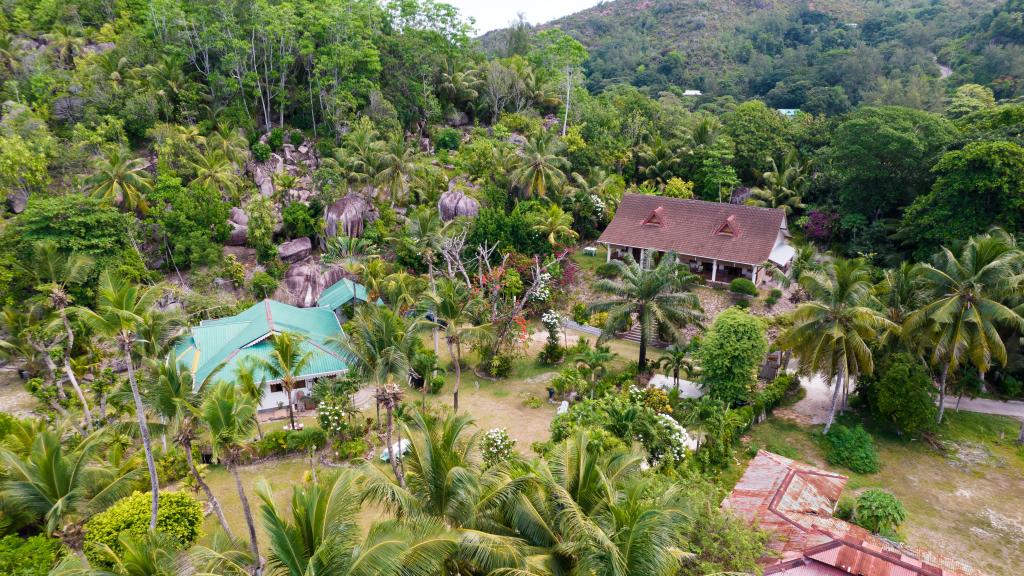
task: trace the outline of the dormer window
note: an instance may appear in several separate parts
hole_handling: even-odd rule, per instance
[[[736,237],[739,236],[740,232],[735,220],[736,220],[735,215],[731,215],[726,218],[724,223],[720,226],[716,232],[716,235],[723,235]]]
[[[643,226],[656,226],[660,227],[664,226],[663,212],[663,208],[660,206],[653,210],[649,216],[643,221]]]

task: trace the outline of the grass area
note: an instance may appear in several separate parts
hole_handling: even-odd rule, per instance
[[[899,533],[907,543],[959,558],[990,574],[1011,574],[1008,567],[1024,565],[1024,547],[1012,544],[1024,540],[1024,450],[1016,446],[1015,441],[1021,423],[1013,418],[966,413],[948,413],[947,422],[936,436],[947,449],[943,452],[926,442],[901,438],[870,423],[865,426],[872,433],[882,464],[878,474],[861,475],[827,465],[820,444],[820,426],[808,427],[774,417],[753,428],[749,435],[750,446],[762,448],[850,476],[844,496],[852,498],[867,488],[882,488],[894,493],[908,510],[908,518]],[[732,472],[738,478],[742,467]]]
[[[596,249],[596,254],[592,256],[585,254],[582,246],[572,252],[571,258],[574,263],[582,269],[592,274],[596,272],[597,267],[605,263],[607,259],[606,248],[603,244],[594,243],[593,245]]]

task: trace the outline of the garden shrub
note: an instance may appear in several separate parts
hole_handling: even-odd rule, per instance
[[[788,397],[796,395],[796,391],[800,388],[799,378],[795,375],[789,374],[780,374],[770,383],[762,389],[759,392],[752,402],[753,411],[757,414],[769,411],[773,408],[779,405]]]
[[[578,324],[585,324],[589,321],[589,316],[586,305],[580,301],[573,304],[571,311],[572,320]]]
[[[299,130],[292,130],[289,134],[289,142],[294,146],[298,147],[304,142],[305,138],[304,134]]]
[[[596,275],[601,278],[613,278],[617,276],[619,272],[619,269],[617,265],[611,262],[607,262],[601,264],[596,267],[595,272]]]
[[[109,561],[101,551],[101,545],[107,546],[119,557],[122,553],[119,537],[123,535],[141,537],[146,535],[149,528],[151,497],[149,492],[136,492],[94,516],[85,524],[85,553],[94,567],[110,567]],[[187,548],[199,539],[203,518],[203,507],[191,494],[183,492],[160,492],[157,522],[157,530],[163,535],[174,541],[181,548]]]
[[[429,386],[428,390],[430,394],[434,394],[435,395],[441,392],[445,384],[445,378],[439,374],[432,377],[429,381]]]
[[[267,137],[267,143],[273,151],[279,151],[282,149],[284,141],[284,131],[280,128],[273,128]]]
[[[736,301],[736,306],[743,310],[748,310],[751,304],[750,300],[746,298],[741,298]]]
[[[838,500],[833,516],[842,520],[852,522],[854,518],[855,501],[849,497],[843,496]]]
[[[765,298],[766,305],[770,308],[774,306],[781,298],[783,294],[781,290],[777,288],[773,288],[770,292]]]
[[[258,271],[254,273],[250,282],[250,292],[254,298],[261,299],[270,298],[274,293],[278,287],[279,281],[266,272]]]
[[[266,433],[263,438],[255,443],[256,453],[260,457],[278,456],[296,452],[304,452],[314,448],[320,448],[326,445],[326,432],[318,427],[308,427],[302,430],[276,430]]]
[[[292,202],[286,206],[282,212],[283,227],[285,234],[289,238],[311,237],[316,233],[314,219],[309,207],[301,202]]]
[[[591,314],[588,321],[588,325],[598,328],[604,328],[609,316],[609,312],[596,312]]]
[[[759,294],[755,284],[751,280],[744,278],[736,278],[730,282],[730,291],[737,294],[741,294],[751,296],[756,296]]]
[[[851,429],[842,425],[836,425],[824,436],[825,444],[826,459],[831,465],[843,466],[857,473],[865,474],[878,472],[880,468],[880,462],[870,434],[859,425]]]
[[[937,410],[934,400],[934,388],[931,378],[923,364],[906,353],[894,355],[887,359],[882,368],[880,376],[872,380],[868,388],[869,405],[878,416],[890,421],[903,433],[914,435],[934,429]]]
[[[360,438],[341,443],[336,448],[336,457],[340,460],[347,460],[357,458],[361,458],[369,451],[369,447],[366,441]]]
[[[458,150],[461,142],[461,133],[456,129],[448,127],[438,131],[434,138],[434,145],[436,150],[446,150],[453,151]]]
[[[747,401],[756,382],[758,369],[768,350],[768,345],[763,321],[737,308],[730,308],[719,314],[706,334],[697,353],[702,369],[701,381],[711,397],[719,399],[730,405]]]
[[[893,495],[887,491],[872,489],[864,492],[857,498],[852,520],[862,527],[875,533],[890,537],[895,536],[896,530],[906,518],[906,511],[901,502]]]
[[[503,428],[494,428],[485,433],[481,446],[485,468],[493,466],[507,461],[514,455],[515,439],[510,437],[507,431]]]
[[[272,152],[271,148],[268,144],[260,142],[255,142],[250,148],[253,158],[258,162],[265,162],[269,160]]]
[[[25,538],[13,535],[0,538],[0,573],[9,576],[46,576],[59,558],[61,548],[59,540],[42,535],[37,535]]]
[[[491,360],[487,368],[487,373],[491,376],[497,378],[506,378],[511,374],[513,367],[513,357],[508,354],[497,354],[491,358]]]

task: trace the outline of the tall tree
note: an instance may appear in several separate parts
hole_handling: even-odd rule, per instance
[[[446,278],[441,278],[436,283],[432,297],[432,307],[442,332],[455,368],[455,385],[453,391],[453,410],[458,413],[461,376],[462,346],[467,339],[480,332],[485,327],[471,324],[474,314],[482,304],[481,300],[472,296],[464,283]]]
[[[389,308],[369,305],[359,308],[350,324],[351,329],[340,336],[331,338],[328,343],[340,349],[347,358],[353,370],[374,384],[379,393],[393,394],[400,388],[394,380],[407,381],[409,376],[410,362],[419,329],[423,324],[419,318],[407,321]],[[387,411],[386,444],[390,452],[392,445],[394,404],[390,402],[384,405]],[[404,480],[397,455],[390,455],[389,461],[397,479],[404,487]]]
[[[416,150],[412,147],[402,138],[394,138],[384,148],[378,157],[377,165],[380,169],[375,176],[378,184],[387,188],[390,204],[393,208],[397,202],[405,202],[408,196],[410,180],[418,168]]]
[[[236,386],[229,382],[219,382],[206,394],[201,405],[202,420],[208,427],[211,437],[214,457],[223,462],[233,476],[248,528],[250,549],[253,563],[253,575],[258,576],[262,573],[262,561],[259,554],[259,546],[254,518],[238,469],[238,460],[252,434],[254,418],[257,408],[248,397],[240,394]]]
[[[569,163],[561,154],[566,146],[555,137],[544,134],[528,140],[525,146],[520,152],[520,159],[518,167],[512,173],[513,184],[517,187],[521,196],[525,198],[536,197],[545,197],[548,193],[566,180],[565,170],[569,169]]]
[[[656,267],[650,268],[637,263],[630,254],[626,256],[624,261],[612,260],[616,273],[616,279],[603,279],[594,284],[595,291],[610,296],[609,300],[592,305],[591,311],[606,311],[610,314],[603,330],[602,338],[614,337],[616,333],[631,328],[635,318],[640,330],[640,342],[638,364],[641,373],[647,373],[647,347],[659,327],[671,332],[679,342],[683,341],[682,327],[700,322],[702,312],[697,296],[688,291],[697,278],[678,263],[675,254],[663,254]]]
[[[296,429],[293,406],[292,393],[302,374],[312,361],[313,357],[312,351],[306,348],[305,340],[301,335],[291,332],[281,332],[271,336],[271,347],[269,357],[256,359],[257,366],[265,373],[268,381],[280,381],[287,397],[289,418],[291,429]]]
[[[825,427],[825,433],[831,428],[841,391],[848,389],[850,379],[874,371],[873,354],[868,344],[880,331],[897,327],[873,307],[869,269],[862,259],[836,259],[822,271],[805,272],[800,279],[800,285],[810,296],[811,300],[801,305],[792,313],[793,325],[781,334],[777,342],[781,348],[792,350],[798,359],[802,372],[822,374],[834,387],[829,414]]]
[[[74,252],[64,255],[53,240],[42,240],[34,243],[34,258],[27,268],[35,277],[39,284],[37,288],[40,292],[47,294],[50,306],[56,311],[64,331],[65,339],[63,346],[63,369],[82,406],[85,425],[87,429],[92,428],[92,416],[89,404],[81,387],[71,363],[75,335],[68,314],[68,308],[72,301],[67,287],[74,285],[79,285],[86,280],[94,264],[93,259],[86,255]]]
[[[161,293],[160,287],[155,286],[141,287],[128,282],[104,269],[99,278],[96,310],[77,306],[75,310],[96,335],[112,340],[121,354],[126,366],[138,423],[140,429],[149,475],[152,496],[151,507],[150,529],[155,531],[157,519],[159,484],[150,439],[150,433],[136,376],[133,350],[137,342],[136,338],[145,316],[154,306]]]
[[[154,376],[147,388],[145,402],[152,412],[162,420],[174,434],[176,440],[181,446],[185,454],[186,464],[193,479],[206,496],[225,533],[233,538],[231,530],[218,499],[197,469],[193,456],[194,439],[201,434],[200,408],[203,390],[196,388],[191,372],[177,362],[173,354],[169,354],[162,363],[151,359],[150,371]]]
[[[1019,273],[1022,268],[1022,255],[1009,234],[997,229],[991,233],[971,238],[958,256],[944,246],[933,264],[922,264],[921,275],[929,301],[907,318],[903,328],[905,334],[924,336],[931,364],[940,372],[938,422],[944,417],[946,387],[948,376],[967,364],[974,366],[983,378],[995,362],[1004,366],[1007,360],[1006,347],[997,329],[1004,328],[1024,332],[1024,319],[1006,304],[1009,298],[1019,291]]]
[[[96,163],[94,173],[86,179],[87,189],[91,195],[128,210],[145,213],[149,207],[144,194],[151,189],[151,178],[146,170],[147,162],[141,158],[131,158],[125,149],[115,147],[109,149]]]

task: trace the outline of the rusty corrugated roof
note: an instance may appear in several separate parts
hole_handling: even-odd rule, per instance
[[[863,528],[833,517],[833,512],[847,480],[845,476],[835,474],[762,450],[750,463],[745,473],[721,506],[744,520],[772,533],[769,546],[778,556],[764,558],[765,575],[938,576],[985,576],[961,561],[926,551],[898,545],[878,537]]]

